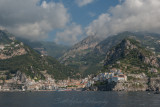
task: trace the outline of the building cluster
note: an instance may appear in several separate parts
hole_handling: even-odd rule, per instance
[[[101,81],[115,82],[122,82],[127,81],[127,76],[120,71],[122,70],[115,69],[111,69],[109,72],[101,73],[97,75],[97,76],[92,79],[95,81],[100,81],[103,82]]]
[[[25,45],[21,42],[20,44],[13,42],[10,43],[12,44],[0,44],[0,50],[4,50],[6,47],[7,49],[10,48],[11,49],[19,47]]]
[[[16,74],[14,74],[11,76],[13,77],[7,80],[5,78],[8,76],[4,75],[9,71],[1,71],[0,74],[0,91],[16,91],[14,90],[19,91],[33,91],[50,90],[76,90],[84,88],[88,84],[88,80],[87,78],[83,79],[81,79],[77,80],[68,78],[67,80],[59,80],[57,81],[50,76],[52,75],[47,74],[47,71],[42,71],[41,73],[45,76],[45,80],[41,80],[35,81],[36,79],[37,78],[33,79],[29,78],[31,77],[26,77],[26,76],[23,72],[22,74],[19,70]],[[5,79],[2,79],[3,78]]]
[[[77,79],[79,80],[69,78],[65,80],[59,80],[57,81],[50,76],[52,75],[47,74],[47,71],[41,71],[41,73],[45,76],[45,80],[37,80],[36,78],[32,79],[29,77],[28,77],[23,73],[19,71],[15,74],[12,74],[10,79],[6,79],[7,77],[7,75],[6,75],[8,71],[1,71],[0,74],[0,91],[13,91],[11,90],[24,91],[28,90],[32,91],[49,90],[75,90],[82,89],[86,87],[90,87],[97,81],[104,82],[102,81],[115,82],[123,82],[127,81],[127,76],[122,73],[121,70],[115,69],[111,69],[109,72],[103,73],[98,74],[96,77],[93,77],[93,75],[87,77],[83,79]]]

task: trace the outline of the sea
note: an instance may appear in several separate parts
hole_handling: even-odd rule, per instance
[[[125,92],[101,91],[96,92],[78,91],[80,92],[75,91],[71,91],[69,92],[0,92],[0,107],[160,107],[160,94],[156,94],[147,92]]]

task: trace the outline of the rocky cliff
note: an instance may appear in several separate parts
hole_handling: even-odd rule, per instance
[[[88,88],[87,90],[94,91],[156,91],[157,88],[160,88],[160,76],[150,77],[149,77],[143,73],[139,74],[129,74],[127,75],[128,79],[128,80],[124,82],[120,81],[122,82],[109,82],[105,81],[100,85],[96,85],[96,86],[94,85]]]
[[[69,48],[68,52],[67,52],[60,58],[60,62],[61,60],[62,62],[67,64],[67,60],[69,60],[71,58],[76,58],[76,57],[85,55],[94,49],[95,47],[102,39],[98,37],[94,36],[88,36],[88,37],[76,44],[70,49]]]
[[[90,52],[91,54],[97,44],[101,41],[102,41],[102,38],[100,38],[96,36],[90,36],[88,37],[76,44],[62,56],[62,57],[58,60],[62,63],[69,66],[74,68],[76,69],[78,74],[82,74],[82,76],[84,72],[87,71],[89,70],[87,69],[91,69],[95,66],[93,65],[92,64],[92,60],[91,63],[86,59],[89,59],[88,53],[89,54]],[[95,68],[97,69],[96,66]],[[85,74],[84,77],[86,76]]]
[[[109,50],[106,54],[105,64],[103,70],[103,72],[107,72],[112,73],[114,72],[114,76],[111,77],[105,81],[99,80],[100,81],[100,85],[96,85],[97,83],[95,84],[97,88],[97,90],[104,91],[112,91],[110,90],[117,91],[142,91],[151,90],[155,91],[157,87],[160,88],[160,63],[158,58],[154,53],[147,49],[142,46],[137,40],[130,38],[125,38],[125,39],[120,42],[120,43]],[[118,69],[122,71],[127,77],[127,81],[119,81],[119,80],[116,82],[111,79],[116,78],[114,77],[119,78],[115,72],[114,69]]]
[[[111,49],[111,50],[107,52],[105,62],[105,68],[107,69],[111,69],[115,67],[116,68],[120,69],[124,72],[129,73],[136,73],[145,72],[147,74],[153,68],[159,69],[159,61],[156,55],[142,46],[139,42],[133,39],[127,38],[123,40],[122,41],[122,42],[116,46]]]
[[[86,76],[90,74],[94,74],[99,72],[103,66],[104,65],[104,61],[106,57],[106,53],[113,47],[114,47],[122,41],[123,39],[128,38],[135,39],[135,40],[140,42],[142,46],[148,50],[152,51],[157,56],[159,55],[160,51],[159,44],[160,46],[160,35],[158,34],[142,32],[135,33],[131,32],[124,32],[108,37],[107,38],[100,41],[99,41],[95,47],[94,46],[90,52],[90,50],[82,51],[84,50],[78,51],[77,50],[78,54],[77,56],[76,53],[72,52],[74,53],[70,56],[74,56],[73,57],[69,57],[67,58],[63,57],[59,60],[61,61],[67,65],[74,67],[75,69],[79,69],[78,73],[82,74],[82,75]],[[153,64],[154,62],[154,57],[152,62]],[[148,57],[147,59],[146,57],[146,63],[148,59]],[[84,52],[86,54],[81,54]],[[151,58],[149,58],[149,59],[153,59]]]
[[[0,30],[0,71],[2,71],[2,77],[4,78],[0,78],[2,80],[10,79],[15,76],[14,74],[18,73],[16,72],[21,72],[32,79],[39,80],[44,80],[45,78],[42,72],[40,71],[44,71],[46,70],[48,74],[52,76],[52,78],[57,79],[64,79],[70,77],[68,76],[73,77],[75,71],[70,68],[59,63],[58,61],[51,57],[41,55],[31,48],[26,45],[24,45],[24,43],[17,40],[16,40],[14,36],[6,31],[4,31]],[[3,75],[3,71],[6,71],[5,75],[4,73]],[[10,78],[7,78],[8,77]]]

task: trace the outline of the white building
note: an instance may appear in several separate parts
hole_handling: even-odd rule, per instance
[[[112,82],[118,82],[118,76],[114,76],[113,78],[112,76],[112,80],[111,78]]]
[[[120,74],[120,75],[112,77],[112,82],[122,82],[127,81],[127,76],[123,74]]]
[[[5,48],[4,45],[0,45],[0,50],[3,50]]]

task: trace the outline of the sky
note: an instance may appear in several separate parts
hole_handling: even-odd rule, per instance
[[[88,36],[95,35],[101,37],[106,37],[111,36],[124,31],[130,31],[135,32],[140,31],[144,31],[156,33],[160,33],[160,8],[159,10],[160,4],[160,0],[0,0],[0,29],[4,29],[8,31],[16,36],[28,39],[32,41],[43,40],[49,41],[53,41],[59,44],[73,45],[84,38]]]

